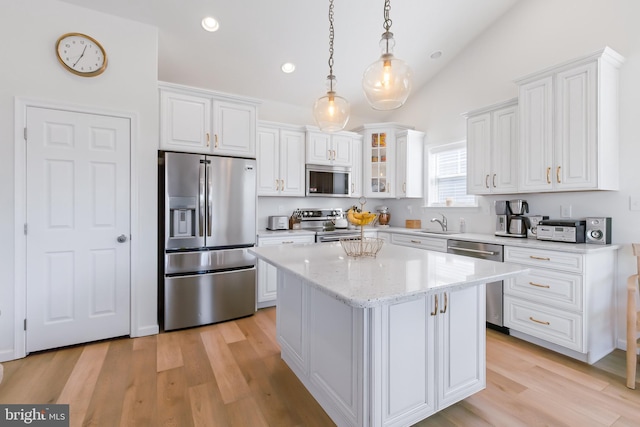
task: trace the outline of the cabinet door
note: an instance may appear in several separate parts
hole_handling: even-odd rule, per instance
[[[362,188],[363,179],[362,166],[362,140],[359,136],[352,139],[352,158],[351,181],[351,197],[359,197],[363,195]]]
[[[331,136],[332,164],[342,166],[352,166],[352,136],[335,134]]]
[[[206,153],[210,152],[211,131],[211,98],[183,94],[161,91],[161,125],[160,148],[167,150]]]
[[[280,130],[280,172],[281,188],[280,195],[305,197],[305,133],[301,131]]]
[[[256,107],[252,105],[216,100],[214,104],[214,144],[213,153],[220,154],[256,158]]]
[[[257,192],[258,196],[275,196],[279,195],[281,186],[281,179],[279,173],[280,168],[279,143],[279,130],[272,128],[260,128],[258,132],[257,157]]]
[[[410,301],[381,306],[381,334],[379,355],[381,368],[380,395],[382,425],[409,425],[435,412],[437,407],[436,394],[437,371],[435,370],[436,356],[436,326],[435,297],[431,295]],[[406,419],[408,413],[410,419]]]
[[[484,113],[474,117],[470,117],[467,121],[467,190],[469,194],[487,194],[491,192],[490,181],[491,148],[490,141],[491,134],[490,130],[491,126],[491,117],[490,113]]]
[[[517,151],[518,123],[517,106],[513,106],[500,109],[492,113],[491,152],[491,169],[490,186],[493,193],[512,193],[517,192]]]
[[[395,138],[393,132],[386,131],[366,132],[363,144],[363,168],[364,172],[363,183],[365,196],[376,198],[388,198],[395,197],[395,182],[393,178],[395,177]]]
[[[519,192],[540,191],[552,191],[553,137],[553,80],[550,76],[533,82],[521,85],[519,91],[519,132],[520,136],[519,151],[520,165]]]
[[[556,189],[568,190],[577,189],[596,189],[598,184],[597,177],[597,117],[596,62],[558,73],[556,77],[556,112],[555,135],[555,167],[552,178]]]
[[[311,131],[306,133],[306,163],[311,164],[319,164],[326,165],[331,164],[331,136],[328,134],[320,132],[313,132]]]
[[[257,302],[258,308],[262,308],[275,305],[277,296],[277,268],[261,260],[258,260],[257,267]]]
[[[478,285],[455,291],[440,294],[437,319],[439,355],[436,371],[438,378],[438,407],[442,408],[467,397],[485,388],[486,384],[486,369],[485,294],[485,285]]]

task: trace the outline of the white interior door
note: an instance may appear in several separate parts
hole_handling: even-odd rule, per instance
[[[26,190],[26,275],[27,317],[26,350],[29,352],[130,334],[130,120],[125,118],[32,107],[27,107]]]

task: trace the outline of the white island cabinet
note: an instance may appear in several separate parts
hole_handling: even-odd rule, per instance
[[[338,426],[404,426],[413,424],[485,388],[485,283],[522,274],[527,268],[512,264],[491,262],[401,246],[383,247],[376,257],[347,257],[338,242],[321,244],[260,247],[250,249],[258,258],[276,267],[278,272],[277,335],[283,359]]]

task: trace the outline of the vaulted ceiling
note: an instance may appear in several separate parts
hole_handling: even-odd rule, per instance
[[[315,99],[326,94],[325,82],[329,71],[329,0],[63,0],[69,3],[156,26],[159,32],[159,64],[158,75],[160,80],[311,108]],[[462,50],[519,0],[392,0],[390,16],[396,43],[395,55],[409,64],[412,69],[414,91],[424,85]],[[334,73],[338,81],[337,92],[351,103],[352,114],[364,117],[373,114],[361,90],[361,78],[366,67],[380,56],[379,42],[383,29],[383,0],[334,0]],[[200,24],[203,17],[213,15],[220,23],[219,31],[210,33],[203,30]],[[279,69],[284,62],[296,63],[295,73],[285,74]],[[431,60],[431,54],[437,51],[443,52],[440,58]]]

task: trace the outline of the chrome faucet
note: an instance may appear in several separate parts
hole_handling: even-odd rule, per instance
[[[445,216],[441,213],[439,214],[442,216],[442,220],[441,220],[437,218],[433,218],[429,221],[432,222],[436,222],[440,224],[442,228],[442,231],[447,231],[447,220]]]

